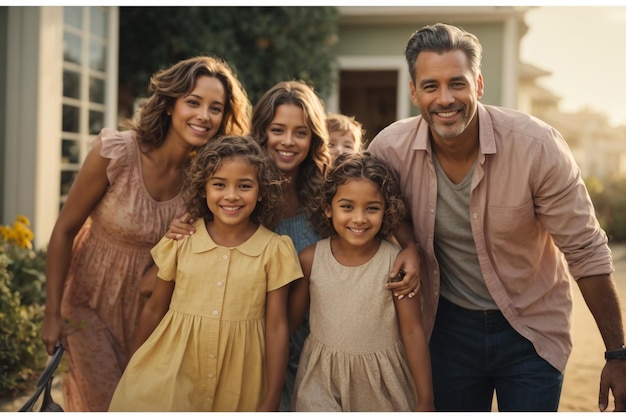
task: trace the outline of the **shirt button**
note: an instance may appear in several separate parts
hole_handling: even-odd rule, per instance
[[[478,214],[477,213],[473,213],[472,215],[473,219],[477,219],[478,218]]]
[[[224,254],[223,257],[223,259],[228,259],[228,255]]]
[[[214,374],[213,373],[209,373],[208,376],[209,378],[213,378],[214,376]]]
[[[213,313],[214,317],[215,316],[219,315],[219,311],[218,310],[214,310]]]
[[[219,287],[223,286],[223,282],[221,281],[220,280],[217,284],[218,288]]]
[[[212,353],[209,355],[210,359],[215,359],[216,357],[216,355]]]

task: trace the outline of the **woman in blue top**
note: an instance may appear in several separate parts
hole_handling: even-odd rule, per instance
[[[315,192],[323,182],[325,173],[330,163],[330,155],[327,147],[329,138],[325,120],[326,116],[323,104],[311,87],[301,81],[285,81],[277,84],[264,94],[253,109],[252,120],[252,136],[269,152],[288,181],[283,188],[281,198],[283,202],[279,225],[275,232],[290,236],[298,252],[320,239],[308,221],[315,196]],[[281,400],[280,411],[289,410],[300,355],[304,341],[309,333],[308,314],[301,325],[290,335],[289,346],[289,356],[285,384]]]

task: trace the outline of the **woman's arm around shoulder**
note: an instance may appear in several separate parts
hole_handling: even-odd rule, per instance
[[[430,355],[426,335],[422,324],[421,309],[421,303],[419,293],[415,297],[400,299],[393,297],[397,313],[401,335],[407,358],[408,363],[416,386],[417,392],[418,405],[416,411],[434,411],[434,401]]]
[[[179,240],[191,235],[196,231],[193,225],[195,222],[197,220],[188,213],[185,213],[182,217],[173,219],[167,232],[166,233],[165,237],[172,239]]]

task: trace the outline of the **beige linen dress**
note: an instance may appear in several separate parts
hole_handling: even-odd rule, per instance
[[[143,183],[139,150],[134,131],[119,132],[111,129],[103,129],[95,141],[102,141],[101,156],[111,159],[107,171],[109,186],[88,220],[76,236],[71,265],[67,276],[61,312],[66,324],[68,348],[65,355],[70,369],[63,383],[65,410],[70,411],[106,411],[116,386],[127,362],[137,320],[144,302],[136,285],[144,272],[153,262],[149,251],[165,234],[172,219],[180,216],[186,211],[180,195],[168,201],[158,202],[149,195]]]
[[[281,236],[260,226],[250,239],[237,247],[231,248],[216,245],[208,233],[202,218],[194,224],[196,233],[180,241],[164,238],[152,251],[161,279],[175,281],[175,286],[168,312],[151,335],[132,357],[111,402],[110,411],[256,411],[264,398],[266,386],[265,304],[267,292],[277,289],[303,276],[294,245],[288,236]]]
[[[305,342],[301,356],[292,399],[292,411],[302,411],[335,412],[414,411],[416,407],[415,386],[404,351],[391,292],[384,287],[399,249],[387,241],[382,241],[378,252],[365,264],[355,267],[342,266],[331,253],[330,238],[317,242],[310,279],[310,334]]]

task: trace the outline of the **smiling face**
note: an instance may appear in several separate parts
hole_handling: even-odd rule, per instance
[[[205,186],[206,200],[209,209],[213,215],[213,222],[232,226],[236,225],[246,226],[251,222],[250,217],[260,199],[260,188],[256,168],[240,155],[224,160],[222,164],[208,180]]]
[[[416,60],[415,73],[415,83],[410,84],[412,103],[418,107],[423,118],[429,124],[434,140],[455,138],[462,135],[475,119],[478,101],[483,95],[483,80],[481,74],[474,75],[469,64],[467,57],[462,50],[453,50],[441,53],[426,51],[420,52]]]
[[[326,216],[332,220],[333,227],[344,245],[363,247],[374,244],[375,238],[382,225],[385,207],[383,197],[375,183],[367,179],[359,178],[348,180],[345,184],[339,185],[329,207],[325,209]]]
[[[192,91],[187,95],[178,98],[170,111],[171,115],[171,123],[166,140],[179,140],[189,147],[199,147],[206,143],[217,134],[223,119],[226,100],[226,93],[223,85],[217,78],[208,76],[199,76]]]
[[[288,176],[295,176],[301,163],[305,160],[309,152],[311,144],[312,136],[311,130],[306,122],[302,108],[294,104],[280,104],[276,109],[274,117],[266,130],[267,138],[267,142],[266,146],[269,153],[277,164],[280,170]]]

